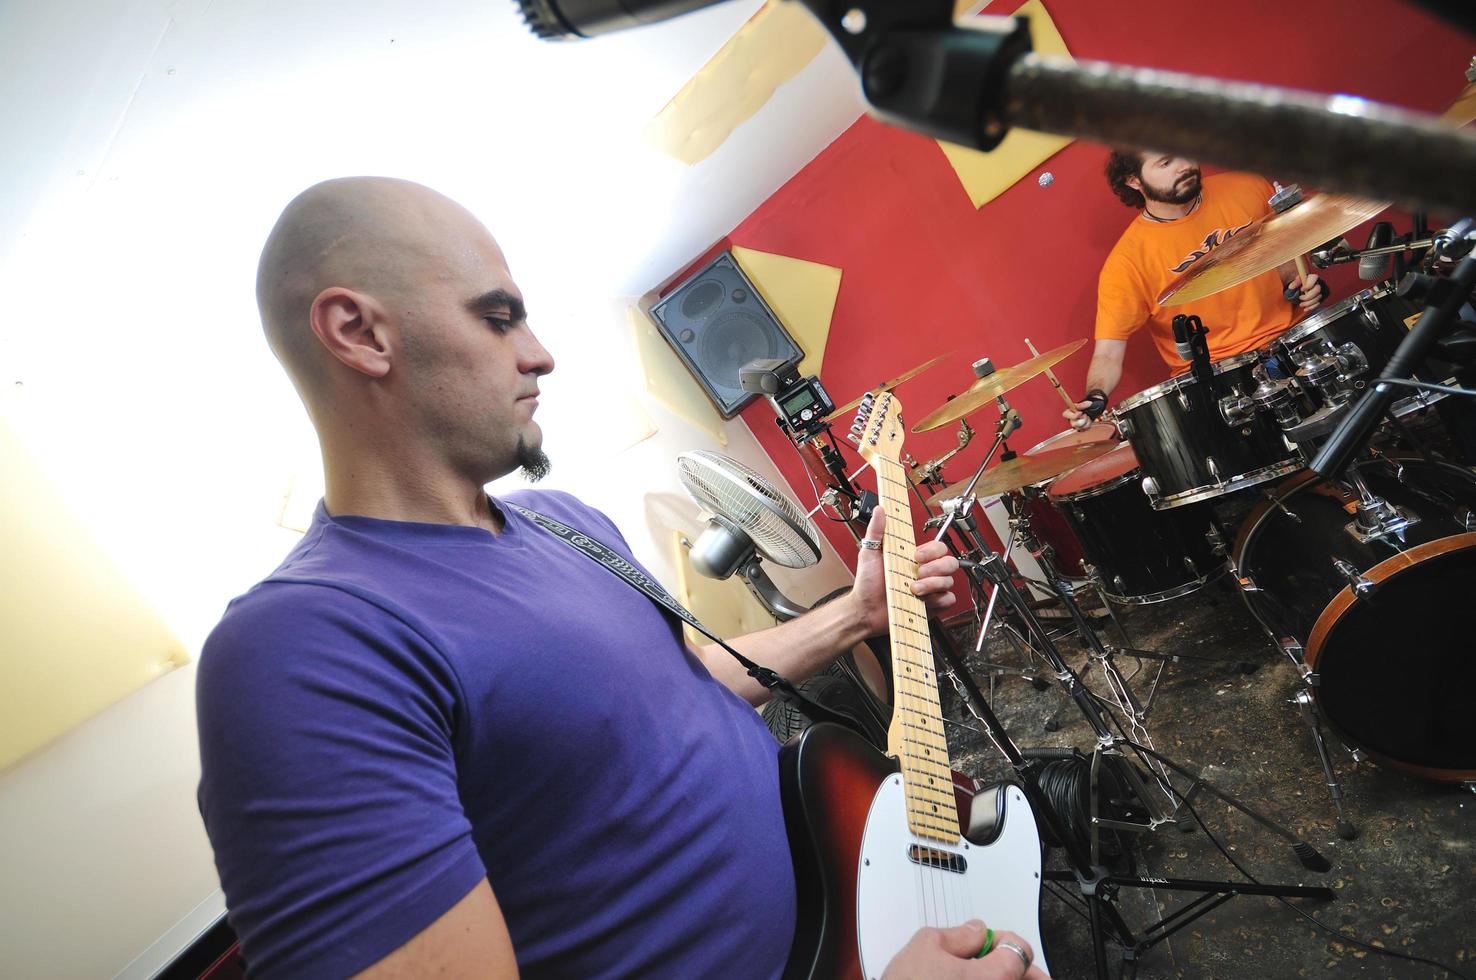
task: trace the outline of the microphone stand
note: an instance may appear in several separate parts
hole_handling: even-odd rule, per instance
[[[1085,906],[1091,929],[1097,978],[1108,980],[1105,945],[1109,934],[1123,948],[1125,959],[1135,960],[1139,955],[1223,903],[1240,894],[1331,899],[1335,893],[1324,887],[1116,875],[1100,863],[1100,832],[1103,828],[1136,832],[1153,830],[1174,819],[1180,806],[1188,807],[1201,791],[1208,792],[1290,843],[1299,862],[1308,870],[1324,872],[1331,868],[1326,858],[1287,829],[1157,751],[1113,731],[1094,696],[1071,667],[1009,573],[1003,556],[993,551],[969,513],[974,503],[973,490],[995,453],[1021,424],[1020,415],[1001,399],[1001,416],[989,451],[960,496],[942,504],[946,518],[936,538],[941,539],[956,523],[973,541],[981,561],[966,563],[970,576],[988,580],[1025,625],[1065,692],[1076,704],[1095,736],[1091,767],[1091,838],[1088,848],[1075,838],[1040,785],[1035,768],[1014,742],[988,704],[950,641],[935,645],[960,696],[1014,770],[1034,811],[1064,851],[1070,869],[1043,871],[1044,879],[1074,883]],[[1123,887],[1163,889],[1195,893],[1199,896],[1136,934],[1128,925],[1114,902]],[[1146,825],[1100,817],[1098,773],[1106,756],[1116,756],[1125,762],[1116,770],[1149,814]],[[1174,814],[1165,815],[1124,749],[1133,753],[1175,803]],[[1188,791],[1179,792],[1162,770],[1166,768],[1191,780]],[[1055,585],[1061,585],[1051,565],[1046,572]],[[1083,621],[1078,625],[1090,635],[1090,625]]]
[[[836,40],[858,72],[864,97],[881,120],[957,144],[987,151],[998,145],[1012,126],[1115,145],[1150,147],[1238,170],[1274,172],[1292,180],[1356,196],[1464,214],[1476,212],[1476,138],[1430,116],[1402,111],[1363,100],[1100,62],[1076,61],[1033,54],[1026,18],[970,17],[954,25],[954,0],[878,0],[864,7],[827,0],[801,1]]]
[[[1366,444],[1394,400],[1399,385],[1386,382],[1413,379],[1415,372],[1431,354],[1440,338],[1455,321],[1460,307],[1467,302],[1476,286],[1476,255],[1466,254],[1449,278],[1435,282],[1421,317],[1400,343],[1382,373],[1345,417],[1309,465],[1321,476],[1337,478]],[[1459,225],[1456,240],[1476,238],[1471,219],[1466,219]]]

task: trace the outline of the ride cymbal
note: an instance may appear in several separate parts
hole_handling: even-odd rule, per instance
[[[1120,443],[1115,440],[1077,444],[1063,448],[1018,456],[985,472],[974,487],[974,495],[980,498],[1013,491],[1057,477],[1115,449]],[[927,500],[928,506],[937,507],[944,499],[960,496],[969,483],[966,479],[947,487]]]
[[[996,398],[1044,372],[1085,345],[1085,338],[1058,347],[1016,365],[998,369],[993,373],[979,379],[966,391],[937,408],[912,427],[912,432],[923,432],[954,422],[986,406]]]

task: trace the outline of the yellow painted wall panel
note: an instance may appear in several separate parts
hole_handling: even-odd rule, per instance
[[[799,366],[801,376],[819,375],[842,274],[842,269],[810,261],[736,246],[731,249],[735,260],[806,354]]]
[[[675,414],[709,434],[722,446],[728,443],[722,419],[705,392],[647,316],[637,307],[628,307],[628,315],[646,386],[651,395]]]
[[[770,0],[695,74],[647,126],[644,136],[652,147],[691,166],[710,156],[737,127],[749,119],[767,102],[777,88],[802,70],[830,40],[827,33],[801,3]]]
[[[46,480],[5,425],[0,423],[0,563],[0,768],[5,767],[162,674],[187,662],[188,655],[176,637],[57,499]]]
[[[941,141],[939,145],[955,171],[975,207],[981,207],[1023,178],[1072,141],[1068,138],[1013,129],[996,149],[987,153]],[[1041,0],[1030,0],[1016,11],[1016,15],[1029,17],[1033,48],[1035,52],[1069,58],[1070,54],[1059,32]]]

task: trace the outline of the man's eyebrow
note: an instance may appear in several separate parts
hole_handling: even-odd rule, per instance
[[[516,294],[500,287],[478,295],[466,303],[467,309],[472,312],[480,312],[500,308],[507,308],[511,320],[518,322],[526,320],[526,310],[523,299]]]

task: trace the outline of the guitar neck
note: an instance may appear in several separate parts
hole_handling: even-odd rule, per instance
[[[895,690],[893,718],[889,732],[889,753],[898,759],[903,773],[910,829],[918,836],[952,844],[958,840],[959,833],[948,749],[943,727],[934,658],[925,604],[910,589],[917,576],[909,486],[904,465],[896,460],[878,457],[871,460],[877,475],[878,493],[887,518],[883,546],[890,642]]]

